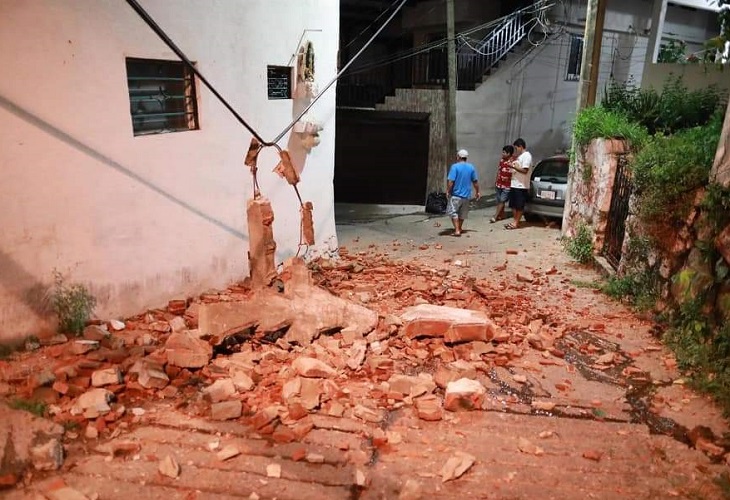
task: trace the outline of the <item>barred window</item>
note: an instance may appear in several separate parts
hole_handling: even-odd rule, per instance
[[[583,36],[577,35],[571,35],[570,40],[570,48],[567,66],[567,71],[565,79],[567,81],[579,81],[581,69],[583,50]]]
[[[126,64],[131,116],[134,136],[199,129],[194,75],[182,62],[174,61],[127,58]]]

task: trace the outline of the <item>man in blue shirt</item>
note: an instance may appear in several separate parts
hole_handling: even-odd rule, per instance
[[[452,221],[454,228],[453,236],[461,236],[462,232],[463,222],[467,218],[469,210],[469,204],[473,187],[476,193],[476,200],[480,199],[480,192],[476,170],[472,164],[467,162],[468,154],[467,150],[461,149],[457,154],[458,161],[451,166],[449,172],[447,179],[447,193],[449,197],[447,212]]]

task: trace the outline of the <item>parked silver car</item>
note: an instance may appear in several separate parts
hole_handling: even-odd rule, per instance
[[[568,176],[569,160],[567,156],[559,155],[544,159],[537,164],[532,171],[529,195],[529,199],[525,209],[525,214],[549,217],[562,218],[565,200]]]

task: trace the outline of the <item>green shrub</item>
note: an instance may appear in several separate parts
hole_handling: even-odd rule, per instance
[[[702,207],[707,215],[712,226],[713,236],[726,227],[727,224],[730,223],[730,187],[725,187],[716,183],[710,183],[707,188],[705,196],[702,202]]]
[[[720,403],[726,415],[730,415],[730,323],[719,328],[712,324],[702,308],[703,298],[699,298],[685,303],[679,310],[664,338],[666,342],[674,351],[680,368],[686,371],[694,387],[710,394]]]
[[[722,126],[721,117],[718,113],[711,122],[704,126],[691,128],[670,136],[659,135],[652,137],[632,161],[633,182],[640,199],[639,215],[646,221],[659,221],[670,224],[683,220],[691,203],[690,192],[707,184],[709,175]]]
[[[657,63],[682,63],[686,62],[686,43],[683,41],[670,40],[667,44],[661,44],[657,59]]]
[[[583,264],[589,263],[593,261],[593,250],[594,252],[593,236],[591,231],[588,226],[584,224],[580,224],[577,228],[576,233],[574,237],[568,237],[564,238],[563,243],[565,249],[569,256],[575,260]]]
[[[665,83],[660,94],[653,88],[644,89],[638,87],[631,81],[626,83],[610,82],[604,91],[601,106],[610,111],[625,115],[629,121],[638,123],[645,127],[652,136],[657,133],[670,134],[689,128],[704,125],[710,122],[718,111],[724,110],[725,93],[715,86],[697,90],[690,90],[685,86],[681,77],[670,77]]]
[[[80,334],[83,330],[93,311],[97,301],[85,286],[77,283],[68,285],[66,284],[62,275],[58,272],[54,270],[54,287],[52,297],[52,302],[54,310],[58,317],[59,323],[58,330],[63,333],[71,333]]]
[[[628,273],[621,276],[612,276],[602,285],[601,290],[607,295],[613,298],[627,303],[642,311],[646,311],[652,309],[655,304],[658,297],[657,281],[656,277],[649,269],[640,271]]]
[[[586,108],[579,113],[573,127],[573,132],[577,143],[582,146],[586,146],[592,139],[601,138],[607,138],[626,139],[634,148],[638,148],[649,138],[646,129],[642,126],[629,120],[624,113],[610,110],[600,106]]]

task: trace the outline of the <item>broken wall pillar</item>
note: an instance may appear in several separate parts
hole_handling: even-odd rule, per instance
[[[302,242],[307,245],[315,245],[313,218],[313,206],[311,202],[306,201],[301,208],[302,226]]]
[[[250,199],[247,208],[247,212],[249,239],[249,250],[248,254],[249,260],[250,275],[253,287],[261,287],[268,286],[276,276],[275,258],[276,243],[273,236],[273,226],[274,216],[270,201],[266,198]]]

